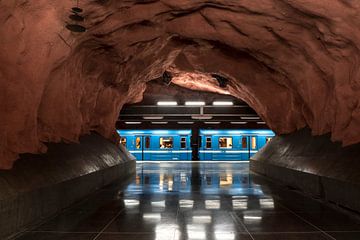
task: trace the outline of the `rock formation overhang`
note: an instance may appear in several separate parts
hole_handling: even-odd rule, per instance
[[[124,103],[140,102],[147,82],[159,77],[166,70],[173,74],[173,83],[188,88],[233,95],[245,101],[279,134],[290,132],[309,125],[314,135],[331,132],[333,141],[342,141],[344,145],[360,142],[359,74],[360,18],[360,3],[356,1],[332,0],[151,0],[110,0],[80,0],[80,6],[84,11],[86,33],[74,33],[64,28],[75,1],[17,0],[1,0],[0,8],[0,168],[10,168],[20,153],[37,153],[47,151],[44,142],[77,141],[79,136],[94,130],[108,138],[115,138],[114,126],[120,110]],[[226,89],[219,88],[210,76],[215,73],[231,80]]]

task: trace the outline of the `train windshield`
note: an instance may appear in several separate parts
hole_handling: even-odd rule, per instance
[[[173,137],[160,137],[160,148],[164,149],[173,148]]]
[[[232,148],[232,139],[233,141],[232,137],[219,137],[219,148]]]
[[[120,144],[122,144],[125,148],[126,146],[126,141],[127,143],[126,137],[121,137],[120,140]]]

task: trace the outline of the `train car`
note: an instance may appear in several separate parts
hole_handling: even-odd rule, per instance
[[[193,158],[191,156],[192,152],[190,144],[191,130],[118,130],[120,137],[120,143],[124,145],[129,151],[131,153],[135,156],[137,160],[142,161],[151,161],[149,160],[158,161],[189,161]]]
[[[244,160],[246,161],[275,136],[274,132],[270,130],[210,130],[206,130],[202,129],[200,132],[201,141],[199,151],[199,156],[200,160],[217,161],[223,160],[226,161],[237,161]]]

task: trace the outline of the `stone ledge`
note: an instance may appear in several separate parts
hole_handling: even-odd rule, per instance
[[[132,155],[122,148],[116,146],[107,140],[94,134],[82,137],[79,144],[50,144],[48,153],[41,155],[23,155],[11,171],[0,171],[0,239],[2,239],[41,222],[100,188],[111,183],[116,180],[125,180],[135,172],[135,168],[136,162]]]

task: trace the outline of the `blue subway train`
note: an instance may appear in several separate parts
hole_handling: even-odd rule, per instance
[[[247,130],[200,130],[201,144],[200,142],[199,154],[200,160],[218,160],[216,161],[225,160],[231,161],[234,160],[249,160],[250,157],[256,153],[269,141],[273,138],[275,134],[270,130]]]
[[[192,130],[187,129],[185,130],[118,130],[120,137],[120,143],[124,146],[135,156],[137,160],[148,161],[189,161],[193,159],[197,159],[204,161],[246,161],[276,135],[270,130],[209,130],[201,129],[199,132],[199,139],[195,142],[192,138]],[[198,155],[194,158],[193,154]]]

